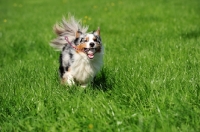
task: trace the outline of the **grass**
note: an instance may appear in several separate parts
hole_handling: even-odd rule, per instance
[[[155,0],[150,1],[146,0],[138,1],[128,0],[120,1],[112,0],[108,1],[104,0],[97,2],[90,0],[83,2],[76,0],[61,0],[57,1],[49,0],[29,0],[31,1],[16,0],[15,2],[7,1],[0,1],[0,131],[113,131],[136,131],[140,132],[169,131],[185,131],[195,132],[200,131],[200,95],[200,60],[200,28],[199,24],[200,20],[200,2],[197,0],[175,0],[171,1]],[[93,30],[100,26],[101,28],[101,33],[105,48],[104,66],[95,80],[94,84],[85,89],[78,87],[69,88],[65,86],[60,85],[57,72],[58,66],[58,59],[59,53],[54,51],[48,44],[55,36],[52,30],[53,25],[61,20],[63,15],[67,15],[69,11],[78,18],[82,19],[83,23],[90,26],[89,30]]]

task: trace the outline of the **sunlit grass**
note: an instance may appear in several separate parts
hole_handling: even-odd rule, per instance
[[[39,1],[28,1],[18,0],[14,2],[10,1],[0,2],[0,115],[0,131],[113,131],[167,131],[199,131],[200,102],[200,78],[199,64],[200,52],[199,0],[187,1],[176,0],[172,1],[147,0],[139,1],[126,0],[124,1],[103,1],[96,2],[92,1],[82,2],[75,0],[71,1],[67,0],[51,1],[47,0]],[[96,78],[94,83],[85,89],[75,86],[71,88],[60,85],[58,75],[58,62],[59,52],[54,51],[48,44],[55,36],[52,30],[53,25],[61,20],[63,16],[67,16],[68,11],[78,19],[82,19],[83,24],[88,25],[90,32],[100,26],[103,43],[105,47],[104,66]]]

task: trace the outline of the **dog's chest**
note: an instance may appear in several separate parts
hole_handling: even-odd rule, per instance
[[[89,59],[82,57],[84,56],[76,56],[76,57],[73,63],[70,68],[70,72],[71,74],[75,79],[76,80],[81,83],[87,83],[93,79],[97,72],[100,68],[97,67],[99,67],[97,63],[98,62],[87,60]]]

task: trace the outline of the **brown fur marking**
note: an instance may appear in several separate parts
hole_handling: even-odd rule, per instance
[[[82,52],[83,52],[85,47],[86,47],[86,44],[84,43],[82,44],[81,44],[76,47],[76,51],[77,53]]]

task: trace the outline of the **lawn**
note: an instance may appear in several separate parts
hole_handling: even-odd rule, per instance
[[[0,131],[39,131],[43,132],[66,131],[93,131],[98,132],[102,131],[149,132],[176,132],[180,131],[185,132],[196,132],[200,131],[200,12],[200,0],[143,0],[139,1],[133,0],[106,0],[94,1],[90,0],[86,1],[74,0],[16,0],[12,2],[8,0],[1,0],[0,3]],[[58,76],[58,61],[59,53],[49,46],[49,42],[57,36],[53,33],[52,27],[55,23],[61,21],[63,16],[67,16],[69,12],[78,19],[81,19],[84,25],[89,25],[89,31],[96,30],[99,25],[101,29],[101,35],[105,49],[104,60],[104,66],[97,76],[93,85],[91,85],[84,89],[77,86],[70,87],[61,85]]]

